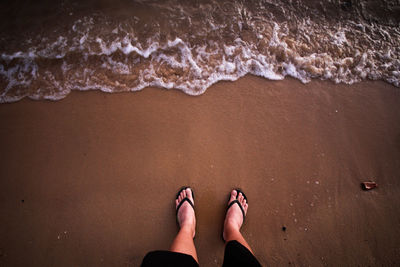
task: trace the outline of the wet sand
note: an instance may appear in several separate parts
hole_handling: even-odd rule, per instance
[[[0,179],[0,266],[138,266],[147,251],[168,248],[177,230],[173,203],[176,192],[183,185],[193,186],[196,195],[197,233],[195,241],[202,266],[219,266],[222,262],[224,245],[221,239],[221,229],[229,191],[235,187],[243,188],[249,199],[249,211],[243,232],[261,263],[273,266],[291,265],[302,266],[386,266],[400,264],[400,182],[400,89],[382,82],[365,82],[349,86],[318,80],[305,85],[295,80],[274,81],[248,76],[235,82],[221,82],[208,89],[204,96],[192,97],[177,91],[149,88],[137,93],[108,94],[97,92],[75,92],[58,102],[24,100],[17,103],[0,105],[0,142],[1,148]],[[362,191],[359,183],[369,180],[376,181],[380,187],[370,191]]]

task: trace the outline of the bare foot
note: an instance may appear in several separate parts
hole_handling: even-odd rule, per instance
[[[180,226],[181,230],[182,230],[190,231],[191,232],[194,239],[195,234],[195,230],[196,222],[195,213],[193,208],[189,203],[188,201],[185,201],[181,206],[178,211],[177,216],[178,222]],[[181,202],[181,201],[187,197],[194,205],[194,200],[192,194],[191,188],[187,188],[181,192],[176,200],[176,209]]]
[[[226,239],[228,231],[229,232],[236,231],[240,231],[244,219],[242,211],[237,203],[231,206],[227,211],[224,223],[223,237],[225,241]],[[230,199],[228,203],[228,205],[233,201],[236,199],[239,201],[242,206],[245,213],[246,215],[247,213],[248,205],[246,200],[242,194],[243,193],[239,193],[238,199],[237,196],[237,191],[234,189],[231,193]]]

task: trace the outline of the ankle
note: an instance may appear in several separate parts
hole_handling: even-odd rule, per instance
[[[187,225],[183,225],[181,226],[179,231],[182,233],[186,234],[193,235],[195,230],[194,229],[193,225],[185,224]]]
[[[238,224],[236,220],[234,220],[226,219],[224,224],[224,228],[226,231],[233,232],[240,232],[241,226],[242,225]]]
[[[223,235],[224,239],[227,241],[236,239],[236,237],[241,235],[240,231],[240,227],[236,226],[233,224],[226,223],[224,226]]]

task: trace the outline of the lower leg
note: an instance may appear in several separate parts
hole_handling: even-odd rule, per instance
[[[224,223],[223,237],[227,244],[230,241],[235,240],[241,244],[249,250],[253,255],[253,253],[249,245],[240,232],[241,227],[244,219],[242,211],[239,206],[239,205],[235,203],[227,211]],[[233,190],[228,204],[237,199],[240,203],[243,209],[245,214],[247,213],[248,205],[246,200],[242,194],[237,195],[237,191]]]
[[[170,248],[170,251],[182,253],[190,255],[198,262],[197,254],[195,246],[193,240],[193,233],[191,229],[181,228],[177,235],[173,241]]]
[[[195,213],[193,208],[188,201],[184,201],[179,208],[177,215],[178,222],[180,226],[180,230],[171,244],[170,251],[177,252],[190,255],[198,262],[197,254],[193,239],[195,235],[195,228],[196,224]],[[187,198],[194,204],[191,188],[186,189],[181,191],[181,192],[176,200],[176,206],[177,208],[184,199]]]
[[[227,226],[224,230],[225,244],[229,242],[234,240],[238,242],[245,247],[253,254],[254,254],[249,245],[242,235],[239,230],[234,228],[234,227]]]

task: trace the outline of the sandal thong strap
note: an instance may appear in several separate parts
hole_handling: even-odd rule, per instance
[[[242,212],[243,218],[243,223],[245,219],[245,212],[242,206],[238,200],[236,199],[231,202],[230,203],[227,208],[228,211],[230,207],[235,204],[239,204],[238,205],[240,208]]]
[[[181,201],[178,205],[176,209],[176,213],[177,215],[180,208],[186,200],[190,205],[191,205],[193,209],[195,209],[194,206],[193,202],[187,197],[185,197],[185,198],[181,200]],[[182,191],[188,189],[188,188],[190,189],[192,194],[192,198],[194,199],[194,194],[193,190],[189,187],[187,186],[183,186],[178,192],[176,196],[176,198],[177,200],[179,196]]]
[[[194,210],[194,205],[193,203],[189,198],[185,197],[179,204],[176,209],[176,213],[178,214],[178,212],[183,203],[186,201],[191,205]]]

